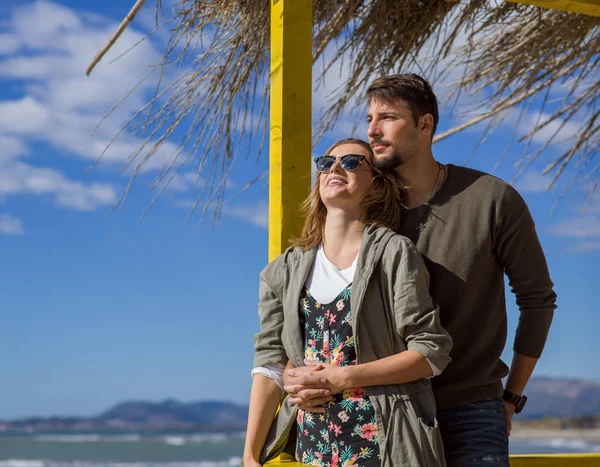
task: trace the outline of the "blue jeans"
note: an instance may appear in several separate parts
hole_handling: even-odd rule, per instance
[[[506,424],[504,416],[504,406],[502,398],[492,398],[456,407],[437,411],[437,417],[444,445],[445,455],[448,467],[478,466],[487,467],[509,467],[508,448],[508,437],[506,433]]]

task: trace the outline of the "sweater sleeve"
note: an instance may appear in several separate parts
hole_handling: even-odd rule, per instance
[[[508,186],[505,194],[496,211],[495,242],[495,253],[508,278],[511,289],[515,296],[520,315],[513,348],[515,352],[530,357],[539,358],[543,350],[554,314],[556,297],[550,277],[546,260],[536,232],[534,222],[526,204],[519,194]]]
[[[399,263],[394,276],[394,306],[396,326],[401,337],[406,343],[408,349],[416,351],[425,356],[431,364],[441,372],[451,360],[449,355],[452,344],[452,340],[449,334],[441,325],[439,311],[439,307],[434,304],[429,294],[429,275],[421,255],[410,241],[406,240],[401,248],[395,249],[395,255],[401,255]]]
[[[259,297],[259,308],[260,330],[254,337],[254,346],[255,350],[254,367],[262,367],[279,363],[287,363],[287,357],[281,337],[283,328],[284,316],[282,304],[280,300],[273,292],[267,280],[265,270],[260,274]]]

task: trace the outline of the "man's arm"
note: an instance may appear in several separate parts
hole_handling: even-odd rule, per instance
[[[498,259],[503,266],[520,311],[519,321],[513,347],[514,355],[506,385],[506,390],[521,396],[538,360],[542,354],[554,313],[556,297],[544,254],[536,232],[534,222],[524,201],[514,189],[508,188],[497,212],[495,239],[495,249]],[[505,402],[505,415],[509,435],[515,408],[513,404]]]
[[[302,368],[307,370],[296,369],[286,370],[292,381],[298,381],[302,384],[296,384],[285,385],[284,389],[290,394],[289,401],[318,414],[325,409],[321,407],[315,407],[331,400],[331,396],[316,396],[306,400],[304,395],[314,393],[324,387],[331,394],[335,394],[346,389],[356,387],[365,387],[377,385],[385,385],[400,384],[432,376],[433,372],[431,367],[426,358],[418,352],[413,350],[409,350],[371,362],[355,365],[339,366],[331,364],[309,364]],[[309,387],[314,384],[315,388]]]

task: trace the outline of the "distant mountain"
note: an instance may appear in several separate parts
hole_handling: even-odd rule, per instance
[[[174,426],[205,426],[228,427],[244,427],[247,420],[248,407],[221,401],[201,401],[189,403],[185,403],[170,399],[159,403],[145,402],[126,402],[119,404],[97,417],[107,424],[113,425],[121,423],[132,425],[167,427]]]
[[[102,414],[92,417],[66,417],[32,418],[0,422],[0,431],[35,432],[88,432],[162,430],[189,431],[209,431],[242,430],[246,424],[248,407],[224,401],[201,401],[186,403],[171,399],[160,402],[136,401],[122,402]],[[573,379],[537,377],[531,380],[527,387],[526,394],[529,398],[526,408],[518,418],[529,419],[548,417],[577,418],[600,414],[600,383]]]
[[[197,431],[213,431],[240,430],[245,428],[247,417],[248,407],[224,401],[201,401],[186,403],[171,399],[156,403],[145,401],[129,401],[121,403],[101,414],[93,417],[55,417],[43,418],[39,417],[0,422],[0,431],[39,432],[90,432],[156,430]]]
[[[600,414],[600,383],[586,380],[557,378],[538,377],[532,379],[527,386],[525,393],[529,397],[526,407],[520,417],[527,418],[562,417],[577,418],[592,415]]]

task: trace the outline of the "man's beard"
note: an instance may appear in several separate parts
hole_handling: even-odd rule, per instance
[[[396,151],[392,151],[389,155],[379,157],[375,156],[373,159],[373,164],[377,169],[382,170],[392,170],[397,168],[404,163],[404,161],[400,154]]]

